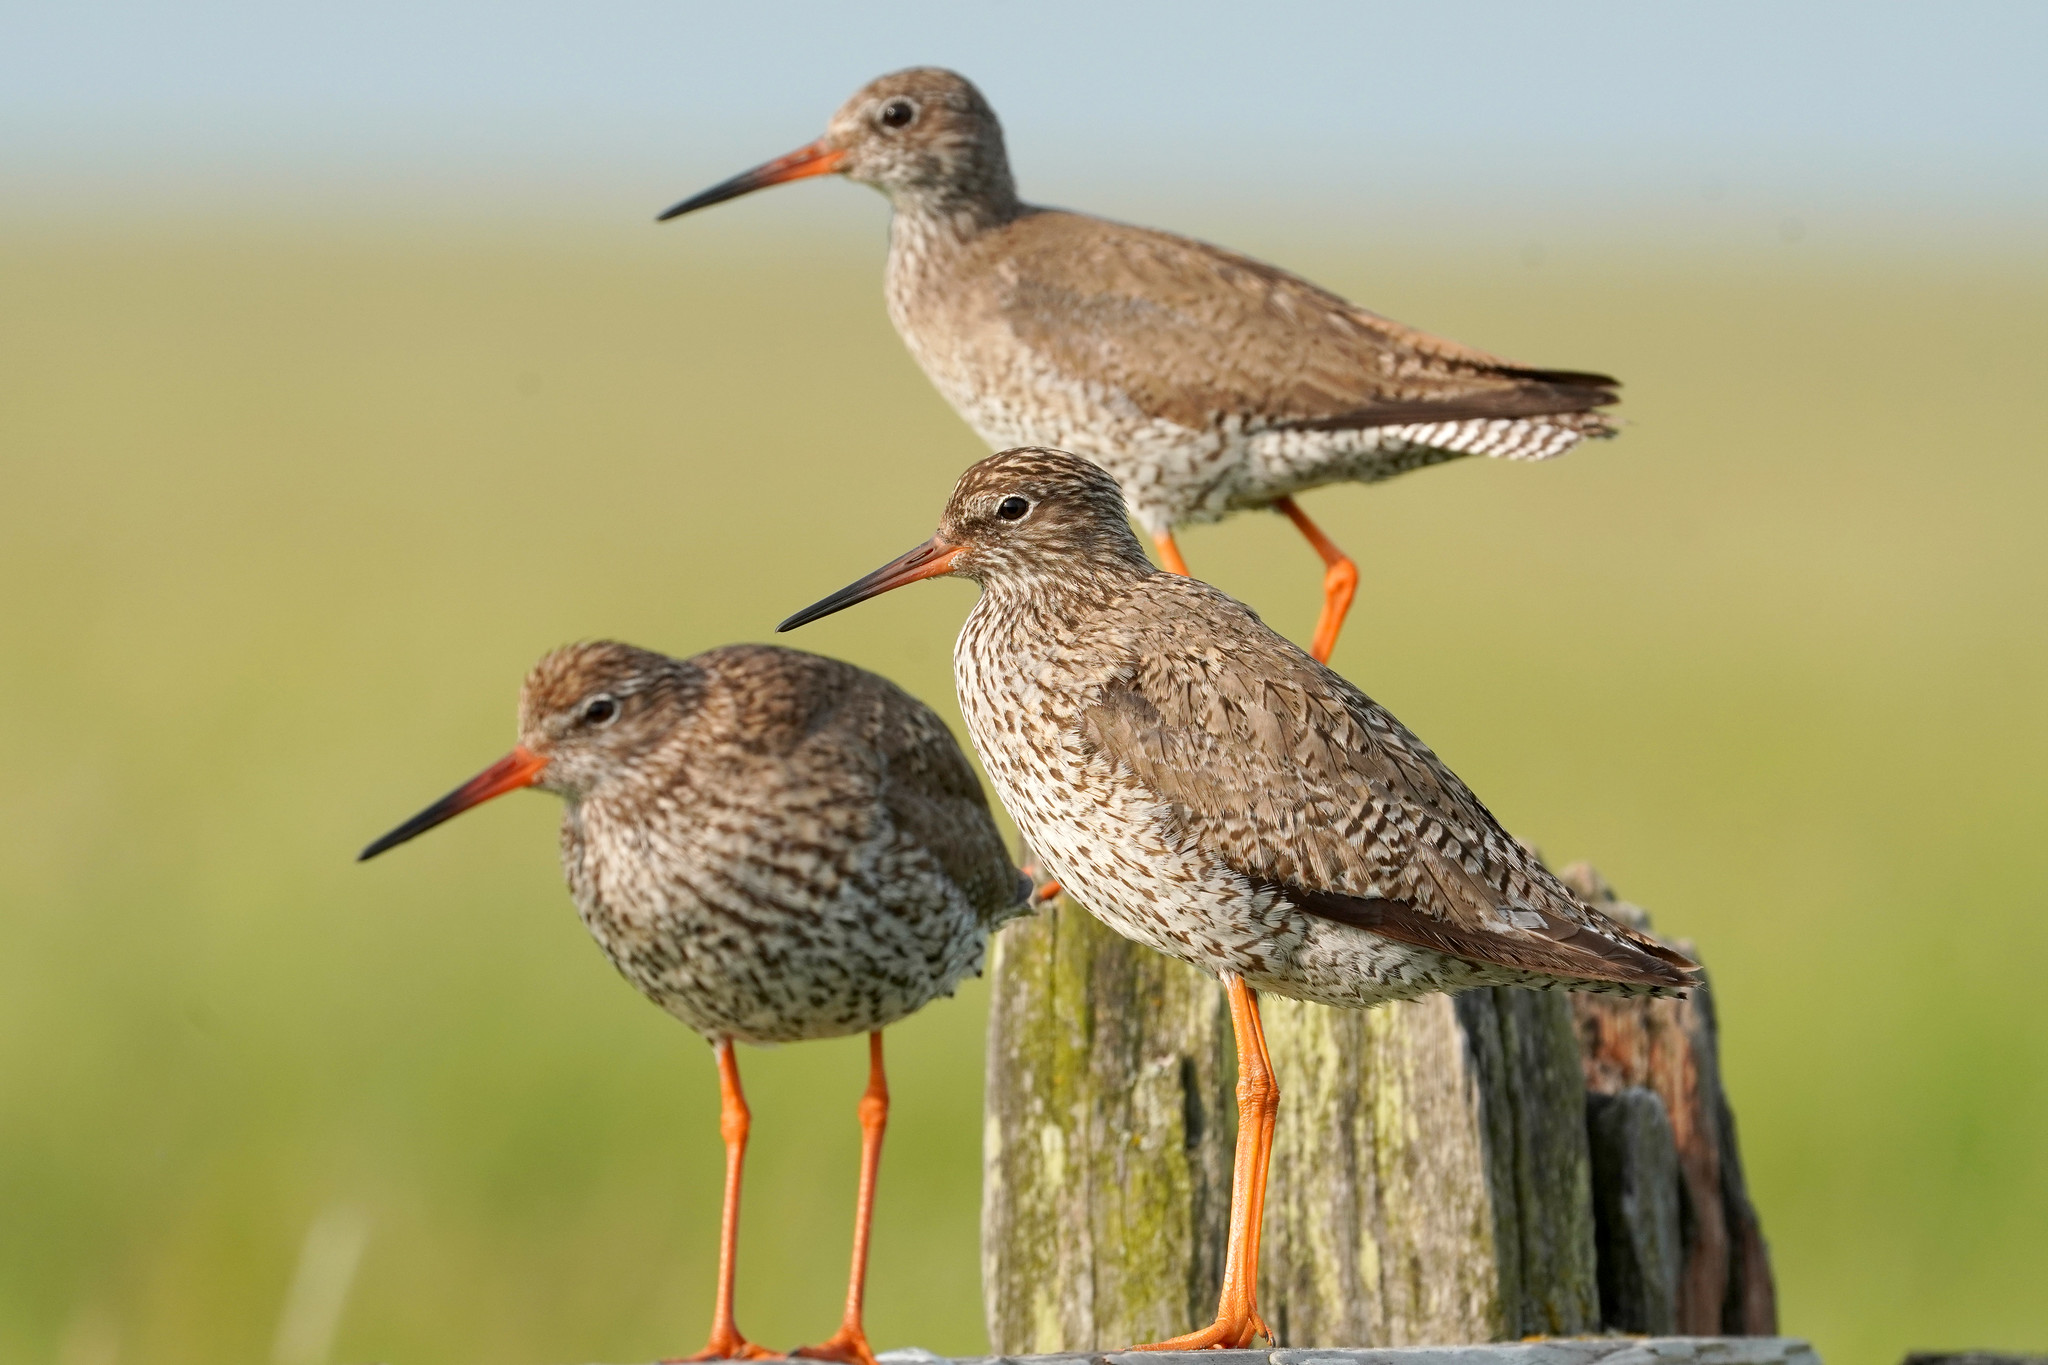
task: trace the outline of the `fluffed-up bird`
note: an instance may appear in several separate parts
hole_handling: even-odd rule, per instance
[[[857,1109],[863,1140],[850,1280],[843,1322],[832,1339],[795,1355],[874,1365],[862,1322],[869,1228],[888,1104],[881,1031],[980,971],[990,929],[1029,907],[1031,883],[1010,860],[971,765],[936,714],[887,680],[838,661],[780,648],[737,644],[681,660],[614,642],[571,645],[542,658],[526,679],[519,703],[519,742],[507,757],[362,850],[367,860],[482,802],[523,787],[539,787],[565,799],[560,850],[568,884],[583,922],[618,971],[647,997],[713,1043],[717,1060],[726,1166],[716,1302],[709,1341],[695,1359],[771,1357],[739,1332],[733,1318],[737,1218],[749,1121],[734,1046],[869,1034],[869,1083]]]

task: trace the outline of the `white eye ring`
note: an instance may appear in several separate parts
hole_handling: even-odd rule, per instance
[[[907,127],[916,120],[918,113],[917,105],[908,99],[896,98],[883,104],[876,116],[878,122],[887,129],[897,130]]]
[[[617,719],[621,708],[616,698],[609,694],[601,693],[587,700],[580,709],[579,718],[582,723],[597,726],[609,725]]]

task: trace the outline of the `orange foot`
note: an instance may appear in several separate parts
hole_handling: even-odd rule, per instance
[[[1269,1343],[1277,1345],[1277,1339],[1254,1308],[1246,1305],[1241,1314],[1222,1315],[1208,1327],[1164,1341],[1134,1346],[1128,1349],[1135,1351],[1181,1351],[1215,1349],[1242,1349],[1250,1346],[1255,1337],[1263,1336]]]
[[[733,1330],[723,1334],[715,1332],[702,1350],[686,1357],[664,1358],[659,1365],[684,1365],[688,1363],[723,1360],[779,1360],[788,1358],[751,1342]]]
[[[841,1365],[877,1365],[876,1359],[862,1331],[843,1327],[831,1339],[818,1345],[802,1347],[790,1353],[792,1358],[841,1362]]]

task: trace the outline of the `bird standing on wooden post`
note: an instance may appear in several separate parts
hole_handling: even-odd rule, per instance
[[[1239,1125],[1222,1296],[1214,1323],[1158,1348],[1241,1347],[1266,1334],[1256,1303],[1260,1223],[1278,1097],[1253,992],[1260,989],[1343,1008],[1494,984],[1664,994],[1694,983],[1693,962],[1586,906],[1505,830],[1434,753],[1371,699],[1209,584],[1154,569],[1130,530],[1116,483],[1094,464],[1065,452],[1028,448],[989,456],[961,476],[932,540],[783,622],[785,631],[910,582],[945,575],[970,578],[982,588],[954,649],[958,695],[973,741],[1002,801],[1047,870],[1083,905],[1124,936],[1218,974],[1227,989],[1238,1055]]]
[[[1525,367],[1377,316],[1283,270],[1191,239],[1020,201],[995,112],[970,81],[942,68],[913,68],[876,79],[841,107],[820,139],[672,206],[662,221],[778,183],[832,173],[877,187],[894,206],[886,280],[887,311],[912,354],[941,393],[990,447],[1053,446],[1080,453],[1112,473],[1169,570],[1186,573],[1172,530],[1246,509],[1274,507],[1292,521],[1325,561],[1324,601],[1309,652],[1327,662],[1357,587],[1357,567],[1296,505],[1294,494],[1337,481],[1371,482],[1466,455],[1542,460],[1615,430],[1598,409],[1617,400],[1607,375]]]
[[[750,1125],[733,1047],[869,1033],[870,1081],[858,1108],[863,1140],[850,1285],[838,1334],[795,1355],[875,1365],[861,1322],[869,1228],[888,1101],[880,1032],[980,970],[991,927],[1028,908],[1032,885],[1009,859],[971,765],[931,709],[880,677],[830,659],[770,646],[728,646],[682,661],[619,643],[568,646],[545,657],[527,678],[520,701],[520,741],[509,756],[363,850],[366,860],[486,800],[532,785],[566,798],[561,844],[564,869],[581,917],[613,965],[643,994],[714,1043],[721,1087],[721,1131],[727,1154],[717,1297],[709,1342],[692,1360],[772,1357],[739,1333],[732,1315],[741,1170]]]

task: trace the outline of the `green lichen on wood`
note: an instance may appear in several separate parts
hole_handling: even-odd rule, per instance
[[[1453,1001],[1477,1069],[1480,1113],[1488,1137],[1489,1183],[1494,1195],[1497,1247],[1504,1301],[1514,1309],[1511,1335],[1565,1335],[1598,1329],[1600,1323],[1584,1095],[1576,1035],[1569,1006],[1563,995],[1508,987],[1467,992]]]
[[[1583,1097],[1572,1020],[1560,997],[1498,989],[1357,1013],[1268,997],[1261,1004],[1282,1093],[1263,1243],[1261,1310],[1289,1344],[1381,1344],[1497,1339],[1598,1328]],[[1214,979],[1114,935],[1069,901],[1003,930],[994,952],[985,1143],[984,1288],[992,1348],[1004,1354],[1110,1349],[1185,1331],[1210,1319],[1220,1278],[1235,1131],[1233,1044],[1223,994]]]
[[[1282,1094],[1265,1227],[1260,1306],[1289,1344],[1399,1345],[1653,1326],[1671,1313],[1680,1333],[1776,1335],[1775,1294],[1763,1232],[1744,1185],[1733,1120],[1719,1076],[1712,990],[1703,984],[1686,997],[1654,1000],[1494,989],[1349,1013],[1267,997],[1262,1006]],[[984,1285],[992,1344],[1003,1353],[1111,1348],[1188,1329],[1209,1319],[1220,1274],[1235,1127],[1233,1050],[1221,990],[1211,979],[1116,937],[1069,903],[1005,932],[996,953],[989,1059]],[[1587,1147],[1587,1090],[1601,1096],[1641,1086],[1666,1113],[1678,1170],[1635,1174],[1681,1204],[1682,1258],[1674,1305],[1636,1314],[1620,1302],[1603,1325],[1594,1235],[1644,1237],[1613,1159],[1596,1172]],[[1587,902],[1647,932],[1648,918],[1583,864],[1561,874]],[[1593,1198],[1596,1175],[1618,1185]]]
[[[1269,1322],[1289,1344],[1335,1342],[1399,1345],[1433,1341],[1494,1339],[1506,1331],[1494,1245],[1495,1227],[1482,1128],[1470,1093],[1477,1082],[1451,1002],[1441,996],[1369,1012],[1341,1011],[1268,996],[1261,1007],[1283,1095],[1266,1217],[1260,1300]]]
[[[1067,901],[1003,930],[994,951],[984,1163],[984,1280],[991,1341],[1003,1352],[1051,1352],[1123,1345],[1173,1334],[1212,1310],[1219,1281],[1235,1125],[1235,1067],[1228,1017],[1215,982],[1183,964],[1133,947]]]

